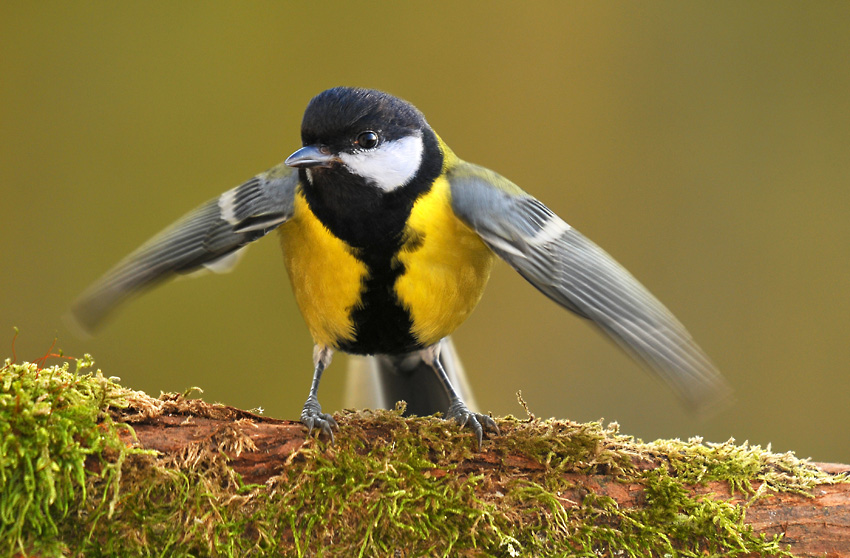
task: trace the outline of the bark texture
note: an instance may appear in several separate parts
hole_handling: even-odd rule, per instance
[[[155,409],[134,409],[121,418],[133,426],[138,446],[173,455],[195,452],[200,448],[223,451],[229,459],[229,465],[248,483],[262,484],[285,471],[288,463],[306,442],[306,428],[298,422],[271,419],[229,407],[177,399],[172,402],[160,401]],[[752,499],[746,512],[746,520],[757,532],[769,535],[784,534],[782,541],[795,556],[850,557],[850,483],[826,483],[814,485],[808,494],[793,492],[771,492],[767,497]],[[520,478],[543,471],[548,465],[520,451],[494,450],[495,441],[486,439],[480,452],[471,452],[450,467],[435,467],[432,475],[484,475],[485,484],[497,490],[506,483],[506,477]],[[573,488],[560,494],[561,502],[567,507],[580,502],[590,493],[611,498],[622,508],[639,508],[646,503],[645,485],[626,482],[614,471],[600,474],[598,466],[593,473],[569,472],[562,473]],[[726,481],[712,481],[688,485],[694,495],[711,495],[716,499],[739,503],[749,501],[747,494],[732,489]],[[368,417],[360,426],[365,434],[363,451],[368,452],[371,444],[387,444],[393,435],[382,421],[369,422]],[[633,464],[637,469],[646,470],[662,466],[666,456],[636,456]],[[850,465],[817,463],[819,468],[831,476],[850,472]],[[510,438],[514,433],[510,426],[503,428],[502,437]],[[339,417],[342,428],[336,437],[345,436],[345,417]],[[450,435],[455,426],[446,422],[445,429]],[[755,481],[751,488],[757,492],[762,486]]]

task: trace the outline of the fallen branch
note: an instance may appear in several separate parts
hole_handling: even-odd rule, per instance
[[[479,452],[471,435],[436,417],[403,417],[399,411],[345,412],[335,415],[340,427],[335,446],[307,437],[304,426],[173,394],[156,399],[125,389],[97,373],[79,376],[62,369],[37,370],[35,366],[7,364],[4,368],[4,419],[22,437],[24,415],[45,429],[61,429],[65,414],[80,415],[79,406],[93,405],[91,430],[100,439],[115,439],[98,445],[77,433],[86,475],[69,479],[71,491],[53,477],[53,500],[26,494],[25,485],[46,489],[38,471],[74,469],[66,459],[68,436],[56,434],[65,446],[34,452],[32,463],[42,464],[32,479],[25,476],[26,464],[0,470],[10,482],[4,489],[2,541],[14,535],[13,553],[60,551],[88,556],[123,554],[242,556],[246,555],[405,556],[436,555],[466,556],[627,555],[743,555],[850,556],[850,467],[811,463],[746,445],[667,441],[646,444],[618,434],[616,426],[507,418],[497,420],[503,435],[487,439]],[[47,512],[50,522],[30,517],[10,526],[12,501],[31,500],[22,513]]]

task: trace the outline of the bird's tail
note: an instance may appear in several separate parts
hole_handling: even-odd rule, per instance
[[[433,368],[424,361],[419,352],[400,355],[349,356],[345,408],[393,408],[397,401],[406,401],[406,414],[424,416],[440,412],[445,414],[449,406],[449,399]],[[470,409],[476,412],[477,406],[466,379],[465,373],[451,339],[447,337],[443,340],[439,358],[454,388]]]

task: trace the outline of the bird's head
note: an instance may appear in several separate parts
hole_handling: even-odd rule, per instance
[[[287,158],[286,164],[306,171],[307,179],[312,183],[334,179],[335,175],[345,173],[362,178],[367,184],[386,192],[392,191],[411,182],[419,170],[426,152],[426,136],[430,129],[422,113],[410,103],[380,91],[359,88],[337,87],[320,93],[312,99],[306,109],[302,123],[302,147]]]

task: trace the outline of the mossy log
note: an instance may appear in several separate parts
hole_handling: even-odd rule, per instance
[[[345,411],[335,415],[340,427],[335,442],[308,437],[301,423],[274,419],[173,393],[153,398],[107,379],[85,359],[76,368],[7,364],[2,369],[0,434],[2,438],[0,536],[8,555],[273,556],[850,556],[850,466],[818,464],[744,444],[670,440],[647,443],[619,434],[615,425],[506,417],[497,419],[502,435],[486,439],[479,451],[472,435],[437,417],[405,417],[397,411]]]

